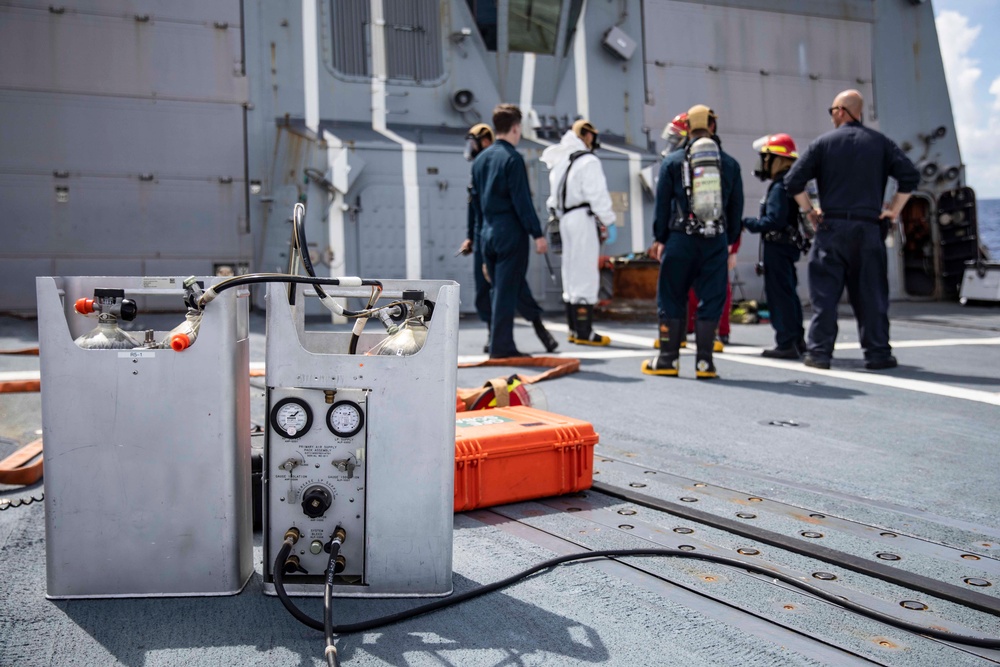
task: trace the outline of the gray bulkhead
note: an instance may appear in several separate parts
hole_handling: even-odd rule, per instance
[[[618,238],[608,255],[641,250],[651,242],[652,196],[641,189],[638,171],[656,165],[664,123],[694,103],[707,103],[719,113],[722,144],[743,166],[747,214],[755,215],[764,186],[752,178],[752,140],[768,132],[789,131],[801,147],[830,127],[825,110],[836,91],[857,86],[869,100],[865,118],[902,145],[926,173],[917,199],[930,239],[906,256],[899,237],[889,254],[892,298],[948,296],[941,267],[959,265],[975,241],[975,225],[950,247],[955,235],[938,224],[938,199],[964,180],[930,4],[888,0],[740,0],[697,2],[666,0],[224,0],[184,4],[139,0],[124,5],[110,0],[79,0],[61,5],[33,0],[0,8],[0,196],[3,236],[0,252],[0,310],[31,310],[34,275],[213,273],[220,268],[271,271],[286,267],[292,203],[307,200],[309,239],[318,274],[458,280],[465,312],[472,310],[472,260],[453,253],[465,236],[466,189],[470,166],[461,156],[464,132],[475,122],[488,121],[495,103],[510,100],[529,110],[522,144],[538,213],[544,223],[548,176],[537,156],[580,115],[602,130],[604,168],[619,214]],[[560,287],[549,280],[543,259],[533,255],[528,282],[547,308],[558,307]],[[757,257],[756,238],[745,236],[739,272],[749,298],[761,291],[751,268]],[[602,44],[611,29],[625,40],[611,50]]]
[[[647,88],[645,124],[653,130],[658,151],[665,144],[658,134],[673,116],[700,102],[711,105],[720,115],[719,132],[725,148],[743,167],[747,214],[755,216],[767,186],[752,176],[753,140],[767,133],[786,132],[794,138],[801,152],[815,137],[833,128],[826,110],[839,90],[858,88],[866,98],[865,123],[885,133],[903,148],[924,174],[913,203],[904,211],[904,228],[911,232],[908,246],[897,232],[889,242],[890,296],[894,299],[956,296],[955,271],[976,254],[975,224],[957,240],[937,222],[937,204],[941,195],[965,183],[938,42],[931,3],[890,0],[743,0],[692,2],[679,0],[646,0],[644,30]],[[758,236],[744,233],[737,271],[747,298],[763,298],[762,282],[752,269],[758,258]],[[925,242],[916,243],[912,233],[922,217],[930,232]],[[807,296],[806,261],[799,264],[801,296]]]
[[[178,3],[137,0],[127,3],[98,0],[55,2],[28,0],[0,8],[0,230],[0,310],[34,310],[34,277],[49,275],[135,275],[214,274],[217,265],[248,265],[252,246],[251,222],[248,218],[244,120],[247,89],[243,63],[241,6],[238,0]]]
[[[619,149],[602,151],[608,181],[621,210],[618,240],[607,252],[617,254],[647,247],[653,200],[643,196],[635,171],[653,163],[642,128],[643,67],[640,53],[625,62],[599,47],[603,33],[617,22],[635,37],[641,35],[641,14],[636,3],[622,22],[619,4],[593,2],[585,8],[580,0],[497,2],[497,38],[493,44],[480,14],[488,3],[459,0],[346,0],[336,3],[318,2],[314,13],[296,1],[247,3],[247,50],[260,56],[271,75],[251,80],[250,170],[266,183],[262,197],[250,202],[265,226],[255,265],[268,271],[286,265],[288,227],[285,220],[293,202],[305,196],[308,206],[307,229],[319,271],[352,274],[383,277],[452,279],[461,282],[463,310],[473,309],[472,258],[453,256],[465,236],[467,193],[471,165],[461,158],[466,130],[477,122],[490,122],[493,107],[502,100],[517,103],[527,110],[525,139],[519,147],[526,159],[537,211],[544,224],[549,176],[537,158],[547,142],[557,141],[577,116],[586,115],[603,131],[603,144]],[[536,296],[552,309],[560,304],[560,288],[550,280],[543,258],[532,256],[528,280]],[[315,34],[318,68],[307,69],[302,35]],[[588,35],[584,73],[577,73],[576,34]],[[329,187],[319,187],[303,178],[306,166],[326,175]],[[540,33],[532,44],[517,36],[504,43],[503,34],[524,34],[527,25]],[[411,143],[417,168],[407,171],[405,142]],[[418,196],[407,205],[407,185],[416,185]],[[581,75],[586,79],[589,98],[577,90]],[[517,52],[506,46],[540,48],[538,53]],[[530,8],[535,14],[530,22],[523,13]],[[372,18],[381,11],[384,27]]]

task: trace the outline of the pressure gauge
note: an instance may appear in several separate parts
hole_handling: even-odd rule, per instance
[[[327,425],[334,434],[342,438],[348,438],[353,436],[361,430],[364,424],[364,415],[360,406],[352,401],[345,400],[334,403],[327,414]]]
[[[294,439],[302,436],[310,429],[312,422],[311,410],[306,402],[297,398],[285,398],[278,402],[271,411],[270,421],[273,429],[284,438]]]

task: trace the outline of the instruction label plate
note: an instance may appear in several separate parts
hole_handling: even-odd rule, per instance
[[[456,421],[456,427],[475,427],[506,422],[510,422],[515,421],[510,418],[499,416],[485,416],[481,417],[465,418]]]
[[[118,352],[118,358],[129,358],[133,359],[146,358],[155,358],[155,352],[148,350],[130,350],[128,351],[122,351]]]
[[[142,289],[177,289],[182,287],[182,282],[175,277],[142,277]]]

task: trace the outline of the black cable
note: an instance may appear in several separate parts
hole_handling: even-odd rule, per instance
[[[298,213],[298,206],[293,211],[293,250],[297,250],[302,261],[303,267],[310,277],[316,277],[314,269],[308,249],[306,236],[305,225],[300,223],[300,217]],[[317,295],[322,299],[328,297],[320,285],[314,285]],[[304,207],[302,207],[302,215],[304,218]]]
[[[303,284],[309,284],[315,287],[322,285],[340,285],[340,278],[319,278],[311,276],[303,276],[280,274],[249,274],[228,279],[212,286],[211,290],[218,294],[228,289],[241,285],[280,282]],[[362,279],[360,282],[362,286],[368,286],[382,288],[382,284],[379,280]],[[357,317],[360,313],[356,311],[345,310],[342,314],[347,317]]]
[[[635,556],[683,557],[731,566],[778,580],[812,594],[819,598],[870,618],[907,631],[944,641],[990,649],[1000,649],[1000,638],[978,637],[959,635],[914,624],[853,602],[841,596],[830,593],[799,579],[760,565],[713,554],[701,554],[674,549],[632,549],[583,552],[562,556],[545,561],[504,579],[454,596],[391,615],[357,623],[333,626],[333,632],[337,634],[348,634],[372,630],[442,609],[512,585],[538,572],[561,564],[600,558],[617,558]],[[275,562],[274,573],[275,586],[283,605],[287,599],[279,572],[291,547],[286,541]],[[315,629],[323,629],[323,624],[304,614],[289,601],[285,605],[299,621]]]
[[[325,574],[324,599],[324,631],[326,643],[325,654],[329,667],[339,667],[339,659],[333,638],[332,607],[332,589],[336,572],[336,563],[341,547],[341,540],[335,536],[330,545],[330,556]]]
[[[293,543],[287,537],[279,550],[273,565],[272,571],[276,593],[285,608],[298,620],[309,627],[319,630],[323,630],[323,624],[313,619],[300,610],[291,600],[285,591],[283,578],[284,576],[284,564],[290,553]]]
[[[212,286],[211,289],[217,293],[240,285],[273,282],[283,282],[318,285],[336,286],[341,284],[341,278],[323,278],[311,276],[303,276],[279,274],[249,274],[242,276],[233,277]],[[360,284],[364,286],[372,286],[382,288],[381,280],[361,279]]]

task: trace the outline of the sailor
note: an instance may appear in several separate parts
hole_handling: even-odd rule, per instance
[[[739,164],[721,149],[716,138],[717,116],[708,106],[698,105],[688,110],[689,145],[685,150],[671,152],[661,163],[655,204],[654,239],[649,255],[661,262],[658,286],[659,332],[659,355],[642,363],[643,374],[677,376],[679,369],[679,347],[683,338],[688,290],[693,286],[700,297],[695,327],[697,349],[696,362],[696,378],[709,379],[717,377],[712,357],[716,331],[725,300],[727,276],[727,257],[740,232],[744,196]]]
[[[808,351],[803,362],[808,366],[829,369],[837,333],[837,304],[846,286],[856,319],[867,368],[877,370],[897,367],[889,342],[887,255],[884,241],[890,228],[919,182],[919,172],[896,144],[880,133],[862,125],[863,99],[858,90],[846,90],[837,95],[828,111],[835,129],[817,138],[804,152],[784,178],[785,186],[817,232],[808,267],[810,296],[813,312],[808,335]],[[822,209],[815,208],[805,190],[807,181],[816,178]],[[889,205],[882,207],[888,176],[897,180],[897,189]]]
[[[550,194],[546,203],[550,213],[558,219],[562,245],[562,262],[561,271],[564,301],[569,329],[569,342],[584,345],[607,346],[611,338],[595,333],[592,328],[594,306],[597,302],[600,280],[598,263],[601,242],[606,239],[608,226],[613,225],[616,219],[601,162],[593,151],[600,146],[598,131],[587,119],[579,119],[563,136],[559,144],[547,147],[542,153],[541,160],[549,169]]]
[[[758,155],[758,162],[753,174],[762,181],[771,181],[764,197],[761,201],[759,218],[743,218],[743,226],[751,232],[761,234],[763,250],[764,284],[771,324],[775,331],[776,348],[762,351],[764,357],[784,359],[799,359],[805,350],[802,307],[797,292],[797,277],[795,265],[807,243],[799,228],[798,206],[787,192],[783,178],[798,157],[794,141],[788,134],[780,133],[762,137],[752,144]]]
[[[688,114],[684,112],[674,117],[661,134],[661,138],[667,142],[661,156],[665,157],[675,150],[686,148],[689,134]],[[732,298],[732,290],[727,276],[727,287],[726,298],[719,324],[716,341],[713,348],[715,352],[721,352],[729,341],[730,329],[730,314]],[[694,289],[690,289],[688,295],[688,300],[686,334],[695,333],[695,318],[699,300]],[[731,247],[727,263],[728,271],[735,269],[736,257],[739,247],[739,239]],[[686,335],[681,342],[681,347],[687,347]],[[659,339],[657,338],[653,347],[659,347]]]
[[[530,311],[521,310],[521,314],[531,321],[538,336],[548,352],[554,350],[558,344],[545,328],[541,318],[541,308],[532,297],[525,278],[529,260],[528,237],[533,238],[536,252],[543,255],[548,249],[532,202],[524,160],[515,148],[520,140],[522,113],[515,104],[499,104],[493,114],[496,141],[475,158],[472,170],[472,181],[474,214],[482,218],[482,250],[487,276],[491,283],[491,332],[489,353],[491,358],[530,356],[517,351],[513,335],[513,318],[519,303],[530,307]]]
[[[473,254],[474,266],[473,270],[475,290],[475,307],[480,320],[486,324],[488,332],[491,319],[490,292],[490,285],[485,276],[481,240],[481,227],[482,221],[473,202],[474,188],[470,179],[467,212],[467,234],[458,251],[463,255]],[[483,150],[493,143],[494,137],[492,129],[486,123],[479,123],[471,128],[466,136],[465,159],[471,162]],[[484,347],[484,352],[489,352],[489,338]]]

